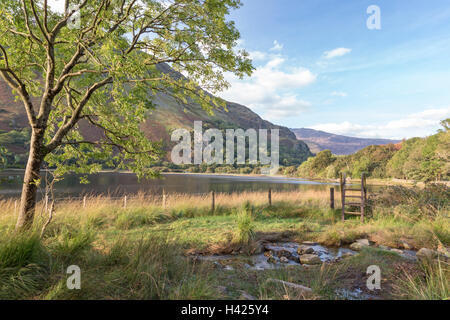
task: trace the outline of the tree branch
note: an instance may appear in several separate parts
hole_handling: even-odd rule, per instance
[[[111,84],[113,81],[112,77],[108,77],[103,80],[98,82],[94,84],[88,89],[76,108],[73,110],[72,115],[69,121],[58,129],[53,138],[45,148],[47,149],[47,152],[50,152],[60,145],[62,140],[66,135],[74,126],[78,122],[80,118],[81,113],[84,107],[88,102],[94,92],[108,84]]]

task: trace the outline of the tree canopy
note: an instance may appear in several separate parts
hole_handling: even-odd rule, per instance
[[[44,142],[41,150],[47,162],[62,171],[92,172],[100,168],[92,159],[114,162],[116,167],[132,169],[139,174],[150,174],[150,164],[160,156],[158,144],[147,140],[139,128],[148,110],[152,108],[152,97],[160,92],[172,95],[180,100],[193,99],[207,109],[220,105],[220,101],[201,90],[199,86],[213,92],[224,89],[227,85],[222,72],[227,71],[242,76],[251,72],[252,68],[246,52],[233,50],[240,35],[232,22],[225,19],[229,11],[240,6],[240,0],[176,0],[172,1],[140,0],[94,0],[65,1],[65,12],[54,12],[45,1],[18,0],[0,0],[0,74],[11,87],[26,109],[29,123],[33,130],[44,130]],[[88,141],[80,133],[80,120],[103,131],[102,140]],[[164,73],[157,67],[166,62],[176,71],[182,72],[186,77],[171,73]],[[111,158],[113,151],[121,151]],[[70,159],[77,159],[76,163],[71,164]]]

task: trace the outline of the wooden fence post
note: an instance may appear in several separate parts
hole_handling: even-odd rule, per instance
[[[345,173],[341,173],[340,176],[340,183],[341,193],[342,211],[342,221],[345,221],[345,189],[346,179],[346,175]]]
[[[125,194],[123,202],[123,207],[126,208],[127,206],[127,197]]]
[[[86,208],[86,196],[84,196],[83,199],[83,208]]]
[[[361,220],[362,224],[364,222],[365,206],[366,195],[365,188],[365,175],[366,174],[362,173],[361,180]]]
[[[332,188],[334,187],[330,188],[330,208],[334,210],[335,208],[334,193],[334,188]]]
[[[271,188],[269,188],[268,193],[268,200],[269,206],[272,206],[272,192]]]
[[[213,213],[215,210],[215,191],[211,191],[211,198],[212,196],[211,201],[212,201],[211,204],[211,209]]]

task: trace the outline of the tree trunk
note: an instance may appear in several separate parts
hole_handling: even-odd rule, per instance
[[[24,230],[28,229],[32,226],[35,212],[37,190],[38,188],[37,182],[40,177],[40,170],[45,155],[43,151],[43,130],[33,129],[31,138],[29,155],[24,177],[19,214],[16,226],[16,230]]]

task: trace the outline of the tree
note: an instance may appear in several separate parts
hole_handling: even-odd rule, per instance
[[[442,120],[440,123],[443,128],[444,129],[440,129],[439,131],[446,132],[450,131],[450,118],[449,118]]]
[[[23,104],[31,130],[29,156],[25,172],[19,214],[16,229],[26,229],[32,225],[41,168],[44,162],[56,169],[56,173],[61,175],[69,171],[91,173],[100,169],[99,160],[121,168],[131,168],[138,176],[155,175],[150,167],[162,154],[159,144],[146,139],[140,128],[148,109],[153,108],[152,99],[159,93],[169,94],[180,101],[193,100],[209,111],[224,103],[199,88],[201,87],[213,93],[226,87],[223,72],[227,71],[242,77],[251,73],[252,67],[247,52],[234,50],[240,35],[233,23],[225,18],[230,11],[241,6],[239,0],[66,0],[63,12],[53,11],[47,0],[0,0],[0,74]],[[95,139],[82,136],[80,124],[97,128],[103,134]]]

